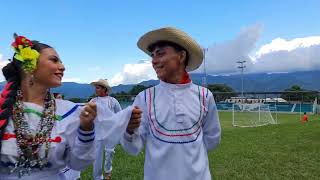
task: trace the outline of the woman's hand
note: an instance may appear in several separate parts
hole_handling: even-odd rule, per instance
[[[87,103],[81,112],[80,117],[80,129],[84,131],[89,131],[93,130],[94,126],[94,120],[96,116],[97,112],[96,104],[92,102]]]
[[[141,116],[142,112],[138,106],[135,106],[132,111],[131,117],[126,130],[128,134],[133,134],[134,130],[140,126],[141,120]]]

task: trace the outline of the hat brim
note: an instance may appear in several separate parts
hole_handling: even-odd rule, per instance
[[[110,86],[106,86],[106,85],[100,82],[91,82],[93,83],[89,83],[94,86],[99,85],[106,88],[108,93],[112,92],[111,91],[111,87]]]
[[[140,49],[150,56],[151,56],[151,52],[148,51],[148,47],[153,44],[160,41],[168,41],[173,42],[185,48],[189,55],[189,59],[188,63],[186,67],[186,71],[192,71],[196,69],[202,64],[203,58],[203,52],[201,48],[197,43],[195,40],[194,40],[184,32],[175,28],[169,27],[165,28],[163,28],[152,31],[149,32],[145,34],[139,39],[137,44]]]

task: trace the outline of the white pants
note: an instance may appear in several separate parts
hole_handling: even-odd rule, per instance
[[[103,173],[102,169],[103,161],[103,152],[105,155],[104,173],[110,173],[112,170],[112,162],[114,154],[115,153],[114,148],[108,149],[110,148],[106,148],[104,144],[102,142],[104,141],[97,141],[96,145],[97,149],[97,155],[93,165],[93,176],[94,180],[99,180],[103,179]],[[105,149],[105,153],[104,151]]]

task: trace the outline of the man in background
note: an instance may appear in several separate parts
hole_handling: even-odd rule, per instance
[[[53,93],[53,94],[56,100],[57,99],[63,99],[63,95],[60,93]]]
[[[97,125],[96,129],[97,137],[96,135],[97,141],[97,156],[95,161],[93,165],[93,176],[95,180],[99,180],[103,179],[103,172],[105,176],[104,179],[106,180],[110,180],[111,178],[112,165],[112,161],[114,154],[114,147],[107,147],[103,141],[99,139],[100,135],[99,134],[107,130],[103,129],[99,129],[99,122],[106,118],[111,116],[116,113],[122,110],[122,109],[118,101],[114,98],[109,96],[110,92],[111,92],[111,88],[108,83],[104,78],[99,80],[91,83],[95,88],[95,93],[96,97],[90,100],[91,102],[95,102],[97,106],[97,114],[96,125]],[[103,153],[105,153],[105,156],[104,173],[102,169],[103,162]]]

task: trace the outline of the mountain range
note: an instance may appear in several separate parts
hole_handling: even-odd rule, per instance
[[[298,85],[304,89],[309,90],[320,91],[320,70],[316,71],[305,71],[301,72],[281,73],[273,73],[245,74],[243,76],[244,92],[255,92],[260,91],[264,92],[277,91],[283,91],[293,85]],[[88,84],[84,84],[72,82],[64,82],[61,86],[52,90],[54,92],[59,92],[65,95],[66,98],[87,98],[94,94],[94,89],[92,85]],[[233,88],[235,91],[240,92],[241,90],[241,75],[221,75],[217,76],[207,75],[206,78],[207,84],[225,84]],[[129,85],[120,85],[112,87],[112,93],[124,92],[128,92],[136,84],[131,84]],[[190,74],[192,81],[196,84],[202,84],[202,80],[205,74],[195,74]],[[138,84],[146,86],[152,86],[158,84],[160,80],[147,80],[149,81],[144,81]],[[6,82],[0,82],[0,89],[2,89]]]

